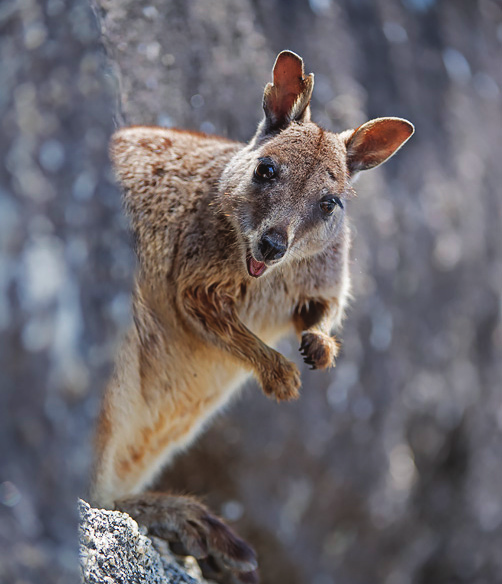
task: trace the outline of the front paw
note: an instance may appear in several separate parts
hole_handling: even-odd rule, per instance
[[[339,351],[340,345],[337,339],[328,335],[318,332],[303,332],[300,349],[306,364],[311,365],[311,369],[326,369],[335,365],[335,361]]]
[[[270,397],[275,397],[277,401],[287,401],[299,398],[299,389],[301,385],[300,373],[296,365],[285,358],[278,353],[274,362],[261,372],[260,379],[263,390],[266,395]]]

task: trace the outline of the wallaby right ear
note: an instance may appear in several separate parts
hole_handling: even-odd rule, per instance
[[[308,76],[304,76],[304,67],[303,60],[296,54],[290,51],[282,51],[277,57],[273,70],[273,83],[268,83],[264,90],[263,107],[266,118],[264,132],[272,132],[280,130],[286,127],[293,121],[308,121],[310,117],[310,104],[314,83],[314,76],[311,72]]]

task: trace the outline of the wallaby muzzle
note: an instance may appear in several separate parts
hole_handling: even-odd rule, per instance
[[[281,259],[286,253],[288,246],[287,235],[277,231],[271,230],[263,235],[258,245],[258,249],[264,261],[272,261]]]
[[[261,276],[271,264],[280,260],[284,257],[288,248],[288,236],[286,232],[282,232],[278,230],[271,229],[264,233],[260,239],[254,252],[249,252],[246,261],[248,271],[249,275],[256,278]]]

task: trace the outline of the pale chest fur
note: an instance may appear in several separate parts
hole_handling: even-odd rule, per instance
[[[190,332],[185,332],[174,311],[169,311],[170,318],[161,323],[163,343],[155,358],[154,374],[141,379],[141,356],[142,346],[134,329],[125,342],[118,360],[117,375],[106,393],[110,409],[116,408],[114,402],[124,403],[123,395],[128,393],[130,407],[121,420],[115,417],[114,440],[109,449],[109,472],[103,474],[102,478],[110,477],[102,489],[113,494],[136,492],[151,481],[159,470],[176,452],[192,441],[215,412],[219,410],[239,389],[249,374],[248,370],[219,348],[194,339]],[[322,266],[307,262],[302,265],[272,272],[260,281],[249,280],[237,307],[241,319],[253,333],[272,345],[285,335],[293,333],[293,314],[299,302],[323,291],[326,296],[340,294],[340,310],[346,302],[338,281],[328,283],[322,276]],[[309,270],[317,272],[318,280],[312,280]],[[304,279],[305,286],[299,286]]]

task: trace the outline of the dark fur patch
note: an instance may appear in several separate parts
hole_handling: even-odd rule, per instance
[[[298,305],[295,310],[294,316],[295,324],[297,324],[297,330],[302,331],[310,329],[320,322],[324,316],[328,307],[328,303],[321,301],[311,300]]]

